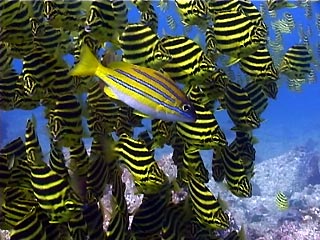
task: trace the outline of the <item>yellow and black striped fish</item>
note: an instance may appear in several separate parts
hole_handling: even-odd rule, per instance
[[[290,3],[286,0],[267,0],[266,3],[267,1],[267,6],[269,11],[277,10],[283,8],[295,8],[298,6],[292,3]]]
[[[185,144],[183,152],[183,166],[186,172],[191,171],[195,171],[195,177],[199,178],[201,182],[208,183],[209,179],[209,173],[204,164],[202,158],[200,154],[200,150],[196,148],[193,147],[189,147]],[[188,176],[185,176],[184,179],[188,181]]]
[[[206,53],[207,55],[212,61],[216,59],[219,53],[218,53],[216,45],[214,33],[213,28],[212,26],[209,26],[206,31],[205,33],[206,49]]]
[[[31,165],[31,181],[33,190],[40,207],[48,214],[51,223],[59,223],[68,221],[72,216],[82,209],[83,204],[72,190],[70,186],[67,178],[61,176],[52,170],[44,164]]]
[[[31,176],[30,180],[34,194],[40,206],[48,215],[51,223],[63,222],[68,220],[76,210],[80,211],[83,204],[78,199],[78,197],[73,193],[67,177],[65,176],[61,176],[50,168],[43,160],[43,157],[39,143],[34,127],[34,123],[30,120],[28,120],[26,130],[26,149],[27,159],[30,164],[30,168]]]
[[[49,161],[48,164],[52,170],[53,170],[60,175],[65,177],[66,176],[68,175],[68,170],[65,163],[66,163],[66,161],[64,155],[62,151],[62,147],[57,146],[58,144],[51,140],[50,147]]]
[[[87,13],[87,17],[85,23],[85,31],[91,36],[102,44],[107,41],[112,41],[119,36],[115,30],[116,28],[115,15],[113,11],[112,1],[92,1],[90,7]]]
[[[42,163],[43,161],[43,155],[41,147],[37,136],[35,130],[35,124],[36,124],[33,120],[29,119],[28,118],[26,127],[25,138],[26,158],[30,163]]]
[[[141,23],[145,25],[150,27],[154,32],[155,33],[159,32],[158,31],[158,17],[154,8],[152,4],[150,4],[148,9],[147,10],[147,11],[141,13]]]
[[[205,184],[195,177],[190,173],[188,184],[188,190],[192,204],[192,209],[198,221],[203,224],[213,229],[217,230],[227,229],[229,226],[229,217],[224,211],[220,203],[219,198],[217,200],[215,197]]]
[[[0,26],[3,27],[9,25],[16,16],[18,14],[25,3],[20,1],[1,1],[0,6]]]
[[[49,0],[49,1],[45,0],[43,4],[44,4],[43,9],[43,13],[46,19],[51,26],[57,29],[61,28],[68,31],[76,31],[79,25],[79,23],[84,21],[85,17],[84,13],[87,9],[87,4],[82,1],[53,1]]]
[[[35,98],[35,99],[25,93],[24,84],[23,78],[21,74],[19,76],[18,74],[18,79],[16,83],[15,94],[13,101],[13,104],[14,108],[22,109],[26,110],[30,110],[40,106],[40,102],[39,99]]]
[[[223,160],[221,157],[217,157],[216,153],[213,150],[212,163],[212,175],[213,179],[217,182],[222,182],[225,178],[225,172]]]
[[[83,131],[81,115],[81,107],[77,99],[74,95],[66,95],[59,97],[56,101],[54,108],[50,110],[49,117],[48,126],[51,136],[53,140],[58,142],[60,146],[70,147],[75,144],[79,144],[80,140],[83,135]]]
[[[162,226],[164,219],[166,207],[171,199],[171,188],[170,184],[163,184],[159,191],[153,194],[144,194],[144,196],[141,204],[135,213],[132,222],[131,227],[131,231],[133,235],[138,239],[154,239],[155,236],[159,236]]]
[[[196,110],[197,118],[195,122],[193,123],[176,122],[176,128],[177,134],[181,137],[184,142],[190,146],[196,147],[200,149],[205,149],[218,148],[226,144],[226,139],[224,134],[220,128],[212,110],[202,105],[198,104],[193,104]]]
[[[269,98],[276,99],[276,98],[278,91],[278,86],[276,82],[274,81],[270,81],[272,82],[268,82],[262,83],[263,90],[265,93]]]
[[[34,19],[30,19],[30,21],[33,21],[33,25],[32,31],[34,32],[33,37],[33,41],[36,46],[41,46],[45,49],[47,53],[56,53],[58,48],[59,50],[59,54],[66,54],[71,52],[73,46],[69,35],[61,29],[57,29],[52,27],[49,23],[45,22],[40,23],[40,22],[36,23]]]
[[[90,202],[85,206],[83,212],[85,222],[86,220],[87,228],[87,232],[90,239],[104,239],[105,235],[105,233],[103,229],[103,217],[102,208],[100,202]]]
[[[200,0],[192,0],[188,1],[182,0],[175,0],[175,3],[177,7],[178,12],[180,15],[182,19],[182,23],[185,25],[197,25],[200,27],[204,27],[204,30],[205,29],[208,19],[208,7],[206,1]]]
[[[34,206],[30,211],[29,213],[25,215],[25,217],[18,222],[10,232],[10,239],[14,240],[25,239],[36,239],[43,240],[47,239],[46,232],[46,227],[44,224],[47,217],[44,212],[42,212],[41,208],[37,206]]]
[[[5,187],[8,186],[8,183],[10,179],[11,174],[11,170],[9,170],[13,167],[12,165],[14,164],[15,158],[25,158],[25,145],[21,138],[20,137],[16,139],[15,139],[4,146],[0,149],[0,190],[1,194]],[[0,204],[3,199],[1,197],[0,199]]]
[[[167,22],[168,25],[171,30],[175,31],[177,26],[177,25],[176,21],[172,15],[168,15],[166,18]]]
[[[268,97],[263,90],[263,86],[262,85],[263,83],[252,81],[253,82],[249,82],[244,88],[244,89],[248,94],[253,106],[253,108],[258,116],[260,117],[260,116],[268,106]]]
[[[235,196],[240,197],[251,197],[252,195],[252,186],[246,174],[246,170],[245,169],[242,161],[239,156],[234,153],[230,148],[229,146],[225,146],[227,147],[220,148],[216,153],[216,158],[221,158],[223,162],[224,166],[225,177],[228,187],[228,188]]]
[[[4,12],[5,15],[9,14],[12,15],[8,18],[12,19],[7,23],[9,24],[1,24],[0,33],[0,41],[9,42],[7,43],[14,44],[25,44],[31,40],[32,40],[32,37],[31,26],[29,22],[29,18],[30,18],[32,14],[32,10],[27,3],[26,3],[22,1],[20,3],[20,7],[18,10],[14,4],[8,7],[14,12],[7,11],[9,12]],[[4,4],[4,7],[9,6]],[[13,7],[13,9],[10,8]],[[6,20],[3,21],[6,22]]]
[[[279,209],[279,210],[284,211],[288,209],[289,207],[289,202],[288,198],[283,192],[279,191],[276,196],[276,204]]]
[[[234,140],[229,146],[230,150],[236,154],[243,162],[244,168],[245,168],[247,177],[250,179],[253,177],[254,173],[254,163],[255,159],[256,151],[253,145],[254,143],[255,145],[256,141],[252,135],[251,133],[246,132],[236,131],[236,136]]]
[[[128,233],[129,221],[129,215],[127,203],[125,197],[125,185],[122,181],[122,171],[119,167],[113,173],[111,205],[112,209],[112,215],[108,226],[106,235],[108,239],[124,239]]]
[[[221,53],[229,55],[230,59],[227,65],[231,65],[237,62],[242,58],[247,56],[253,53],[261,46],[266,45],[266,37],[267,33],[266,29],[262,26],[258,26],[251,22],[250,18],[245,14],[241,12],[237,11],[223,11],[215,14],[214,21],[214,25],[213,29],[217,48]]]
[[[246,1],[239,1],[240,4],[243,12],[247,15],[253,24],[260,27],[266,31],[267,31],[267,25],[266,25],[260,12],[257,8],[252,2]]]
[[[198,84],[199,82],[203,81],[213,73],[216,69],[216,65],[208,58],[199,45],[192,40],[188,38],[183,36],[175,37],[167,36],[160,39],[162,44],[172,57],[170,61],[163,66],[163,70],[175,81],[190,84],[194,81]]]
[[[235,126],[233,129],[241,129],[246,131],[254,129],[260,127],[260,120],[254,109],[253,105],[249,97],[247,92],[238,84],[234,82],[230,81],[227,84],[224,98],[227,112],[232,121],[234,122]]]
[[[120,159],[121,163],[125,165],[128,169],[134,178],[135,184],[139,192],[146,193],[153,193],[158,190],[164,183],[168,181],[167,177],[157,164],[152,154],[143,141],[136,140],[132,138],[125,134],[122,134],[119,139],[115,146],[114,150],[117,155]]]
[[[87,172],[86,186],[87,196],[88,201],[95,201],[100,199],[103,195],[107,183],[111,184],[112,174],[117,167],[117,163],[112,156],[111,151],[108,150],[108,145],[111,145],[111,138],[108,137],[108,141],[102,139],[107,137],[105,137],[95,135],[92,141],[90,155],[89,160],[89,164]]]
[[[281,73],[286,74],[289,78],[290,79],[305,79],[305,77],[310,71],[310,66],[312,58],[312,56],[310,53],[310,49],[309,49],[303,44],[296,44],[289,48],[283,58],[280,65],[279,69],[279,73]]]
[[[162,225],[161,236],[163,240],[170,240],[181,239],[184,234],[184,229],[183,229],[186,222],[190,219],[192,215],[187,207],[188,207],[186,203],[187,200],[183,200],[176,204],[172,202],[169,203],[166,208],[163,223]]]
[[[15,227],[19,221],[22,221],[25,216],[30,212],[32,208],[38,205],[31,188],[27,188],[23,186],[13,185],[11,186],[7,186],[2,193],[1,197],[3,202],[2,203],[1,210],[3,219],[2,223],[7,229],[11,229]]]
[[[65,68],[67,66],[62,63],[58,61],[58,59],[47,52],[46,49],[40,46],[37,46],[28,54],[24,56],[23,61],[23,70],[22,72],[24,84],[24,89],[27,94],[39,98],[43,98],[47,94],[49,87],[54,86],[55,78],[55,69]]]
[[[5,42],[1,42],[0,40],[0,77],[2,78],[3,75],[8,71],[10,71],[11,65],[13,59],[10,52],[10,48],[8,44]]]
[[[168,144],[168,139],[170,139],[172,134],[172,129],[173,124],[169,122],[157,119],[153,119],[151,122],[153,145],[152,144],[152,149],[158,148],[159,147],[161,148],[165,145],[163,144]]]
[[[209,103],[218,99],[223,99],[225,90],[227,85],[227,84],[230,80],[226,73],[221,69],[219,68],[218,70],[214,72],[212,76],[205,81],[205,83],[200,85],[200,87],[205,96],[206,101],[203,102],[203,104]]]
[[[163,45],[152,28],[147,25],[138,23],[140,24],[128,24],[119,39],[120,46],[123,52],[123,56],[122,57],[123,61],[138,65],[150,67],[154,69],[160,69],[163,65],[167,63],[171,60],[171,56],[167,49]]]
[[[268,50],[265,46],[264,46],[260,48],[255,52],[246,57],[242,58],[240,61],[240,69],[245,73],[250,76],[251,80],[254,81],[276,81],[278,78],[278,73],[273,61]]]
[[[73,189],[83,202],[87,201],[86,197],[87,197],[86,187],[87,173],[89,165],[89,157],[85,146],[82,140],[81,139],[79,144],[76,144],[69,147],[69,162],[68,167],[70,175],[70,184]]]
[[[87,237],[87,227],[86,222],[82,213],[83,212],[77,212],[77,213],[73,215],[70,219],[67,224],[71,239],[86,239]]]
[[[0,105],[0,109],[5,110],[10,110],[14,108],[14,102],[16,94],[17,83],[19,80],[19,75],[14,69],[10,69],[1,73],[0,74],[2,75],[0,78],[0,100],[1,98]]]
[[[90,133],[93,138],[96,135],[104,135],[112,132],[116,123],[116,119],[115,115],[116,115],[119,108],[109,97],[104,94],[98,82],[93,82],[92,86],[87,90],[87,103],[88,113],[87,122]]]

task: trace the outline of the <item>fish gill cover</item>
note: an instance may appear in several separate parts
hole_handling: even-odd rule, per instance
[[[303,194],[319,196],[319,141],[319,85],[316,81],[319,76],[320,48],[320,5],[318,1],[301,0],[293,2],[270,0],[263,1],[169,0],[149,1],[142,0],[82,1],[0,1],[0,229],[6,231],[6,237],[12,239],[265,239],[289,236],[293,239],[320,239],[317,228],[297,230],[298,225],[320,222],[320,207]],[[266,220],[266,210],[282,214],[275,227],[275,220]],[[270,200],[268,210],[255,202]],[[309,184],[312,178],[313,190],[304,187]],[[280,154],[284,154],[282,158],[267,160]],[[300,167],[307,176],[302,179]],[[257,221],[263,227],[257,228]]]

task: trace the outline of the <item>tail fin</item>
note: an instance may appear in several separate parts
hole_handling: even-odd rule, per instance
[[[72,68],[69,74],[72,76],[90,76],[95,75],[95,73],[100,64],[98,60],[91,51],[91,50],[87,45],[83,44],[80,54],[80,60],[78,64],[77,63],[73,69]]]

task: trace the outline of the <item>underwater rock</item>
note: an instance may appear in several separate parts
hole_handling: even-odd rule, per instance
[[[318,153],[314,153],[312,154],[308,154],[305,159],[305,168],[303,169],[301,169],[306,177],[306,183],[309,184],[313,185],[320,184],[320,174],[319,169],[320,157]]]

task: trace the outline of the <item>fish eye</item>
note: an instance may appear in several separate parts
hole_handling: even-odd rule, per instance
[[[185,112],[187,112],[191,110],[191,105],[189,104],[183,104],[182,106],[182,110]]]

